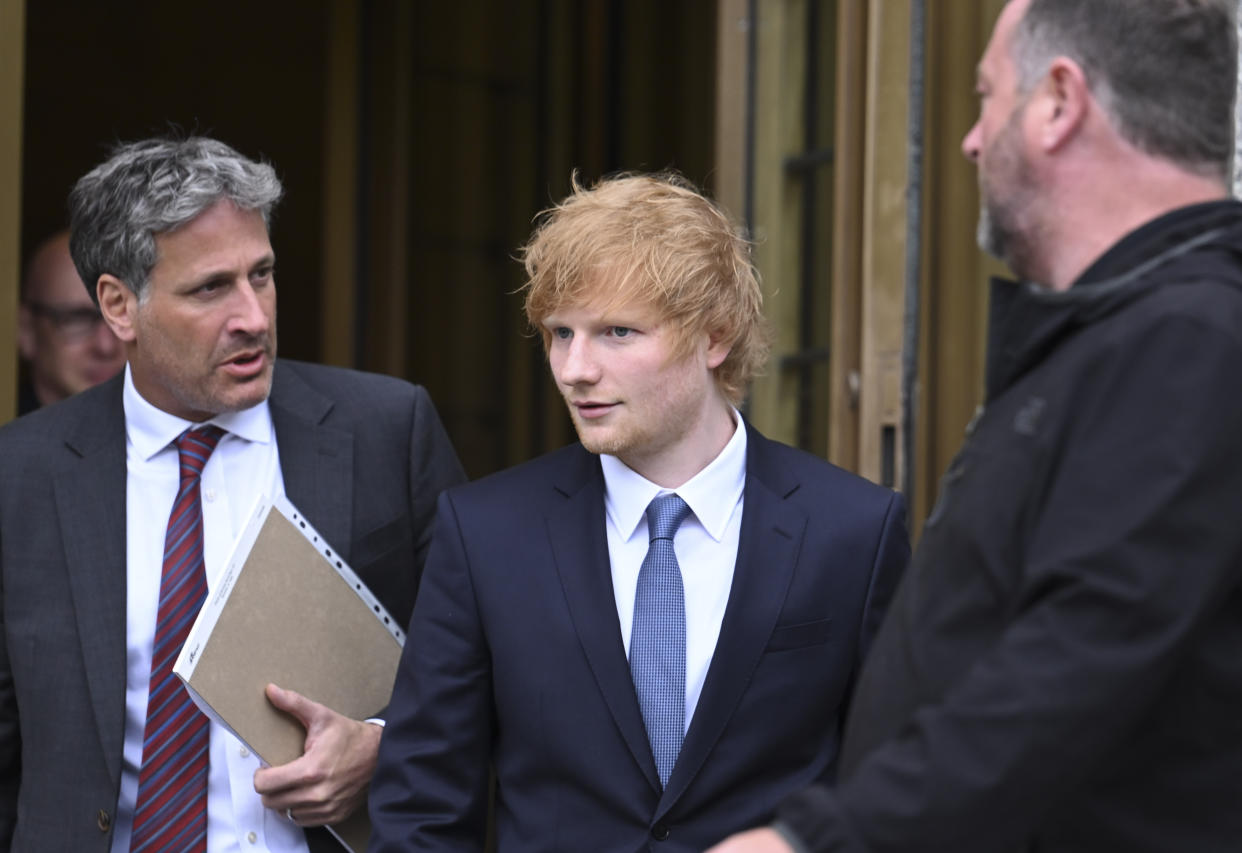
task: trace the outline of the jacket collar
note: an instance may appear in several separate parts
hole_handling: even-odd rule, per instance
[[[76,614],[88,687],[102,749],[111,777],[119,783],[124,723],[126,656],[126,441],[121,374],[109,381],[60,404],[60,411],[75,418],[66,428],[64,442],[75,462],[64,465],[54,478],[54,488],[66,569]]]
[[[1127,270],[1101,280],[1080,281],[1065,291],[1051,291],[1033,283],[1013,281],[997,277],[991,280],[986,387],[986,401],[991,401],[1047,356],[1065,337],[1111,314],[1158,288],[1211,277],[1220,278],[1223,273],[1238,269],[1238,258],[1242,253],[1242,204],[1222,205],[1210,223],[1206,230],[1187,230],[1183,221],[1162,231],[1159,220],[1144,226],[1159,249]],[[1228,264],[1218,263],[1222,253],[1232,256]]]

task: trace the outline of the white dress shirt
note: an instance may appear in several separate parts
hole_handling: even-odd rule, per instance
[[[127,440],[127,658],[126,713],[121,787],[112,846],[113,853],[128,853],[138,786],[166,527],[179,484],[179,457],[172,441],[192,424],[152,406],[136,391],[127,365],[123,393]],[[234,542],[262,494],[274,498],[284,494],[277,444],[267,402],[241,412],[218,415],[210,421],[227,431],[206,463],[201,478],[205,569],[210,592]],[[261,764],[225,729],[213,723],[210,727],[207,850],[211,853],[258,851],[285,853],[308,850],[303,831],[280,814],[264,808],[253,788],[253,774]]]
[[[649,547],[646,508],[656,496],[676,492],[692,510],[675,534],[674,546],[684,585],[686,620],[686,670],[685,725],[688,730],[715,650],[732,583],[738,548],[746,469],[746,431],[740,415],[735,411],[736,430],[724,448],[710,464],[676,490],[662,488],[635,472],[614,456],[600,455],[604,477],[608,544],[614,593],[624,647],[628,659],[638,574]]]

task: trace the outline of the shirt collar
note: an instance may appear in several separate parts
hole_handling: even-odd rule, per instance
[[[719,541],[723,538],[730,518],[742,494],[745,481],[747,434],[741,415],[734,409],[733,414],[736,425],[733,436],[714,460],[688,481],[674,490],[664,488],[648,480],[627,466],[615,456],[600,454],[600,461],[605,481],[605,509],[615,528],[626,541],[634,535],[649,503],[660,494],[675,492],[687,503],[695,517],[713,539]]]
[[[124,380],[123,399],[127,437],[140,458],[147,461],[166,448],[187,428],[199,425],[159,409],[144,398],[134,386],[130,366],[126,363]],[[264,401],[243,411],[218,414],[205,422],[217,425],[231,435],[253,442],[268,444],[272,436],[272,426],[268,401]]]

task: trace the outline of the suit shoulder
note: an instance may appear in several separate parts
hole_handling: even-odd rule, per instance
[[[752,433],[757,458],[757,468],[770,470],[775,469],[795,483],[803,501],[828,498],[836,502],[842,500],[883,511],[896,498],[901,499],[897,492],[838,466],[810,453]]]
[[[294,413],[301,419],[315,421],[327,417],[326,423],[368,433],[377,430],[382,433],[395,429],[401,435],[411,430],[441,432],[439,415],[426,389],[400,378],[350,369],[292,361],[280,360],[277,364],[270,400],[274,408]]]
[[[115,451],[123,461],[125,446],[123,416],[119,388],[115,382],[108,382],[81,392],[52,405],[35,410],[0,427],[0,478],[6,487],[27,485],[35,479],[51,477],[86,454]]]
[[[471,482],[449,489],[447,493],[455,505],[483,508],[501,508],[510,512],[521,506],[542,505],[547,496],[558,494],[570,496],[595,476],[600,476],[598,458],[575,443]]]
[[[0,445],[10,448],[20,445],[32,445],[54,443],[59,444],[69,432],[74,431],[80,423],[97,421],[99,413],[110,407],[120,407],[119,396],[112,398],[120,392],[113,387],[114,383],[108,382],[85,390],[51,405],[37,409],[0,426]]]
[[[277,361],[278,369],[295,375],[308,385],[334,399],[347,401],[354,398],[382,398],[388,396],[407,397],[426,396],[425,388],[401,378],[348,368],[283,359]]]

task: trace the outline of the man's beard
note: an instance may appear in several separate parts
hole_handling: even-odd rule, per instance
[[[1029,274],[1032,257],[1032,242],[1037,194],[1030,166],[1017,144],[1021,111],[1017,109],[987,153],[987,173],[984,172],[984,160],[980,161],[980,188],[981,203],[976,235],[979,247],[1008,265],[1013,272],[1022,278]]]
[[[998,259],[1006,261],[1006,250],[1011,240],[1009,230],[999,223],[992,213],[992,205],[985,197],[981,202],[976,235],[978,245],[980,249]]]

